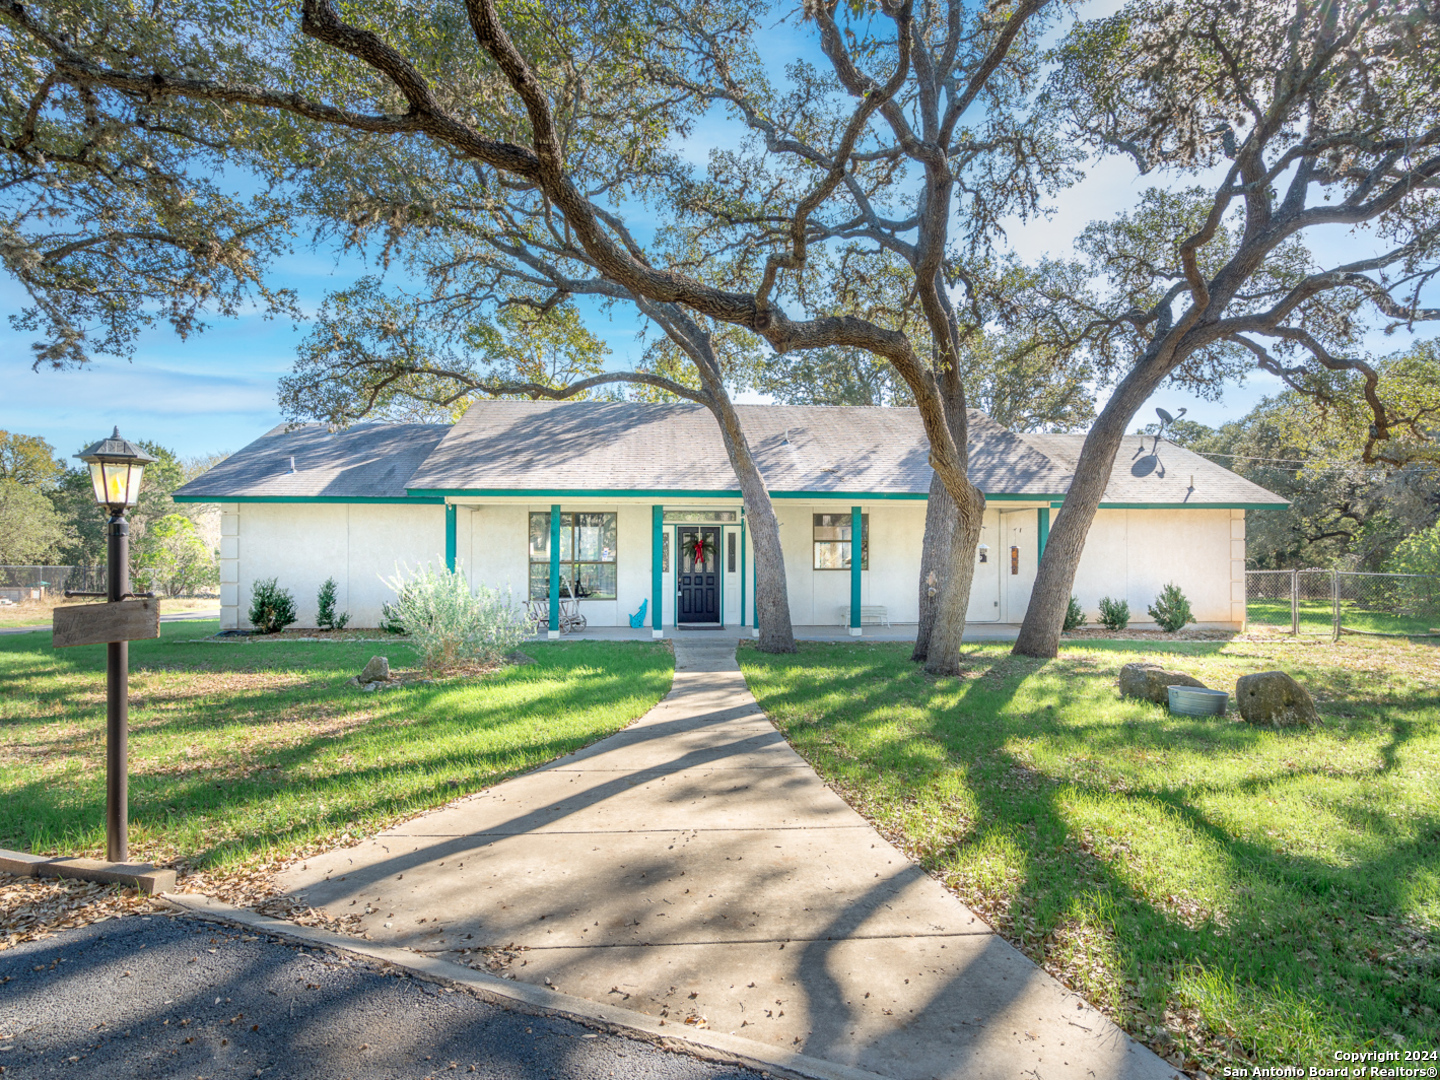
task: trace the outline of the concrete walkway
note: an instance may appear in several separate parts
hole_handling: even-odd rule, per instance
[[[360,914],[371,938],[667,1019],[667,1023],[700,1025],[898,1078],[1170,1078],[1175,1072],[1007,944],[944,888],[905,858],[820,781],[757,707],[736,665],[733,635],[675,638],[677,668],[673,690],[656,708],[624,731],[547,766],[392,829],[358,846],[311,859],[285,875],[285,887],[334,916]]]

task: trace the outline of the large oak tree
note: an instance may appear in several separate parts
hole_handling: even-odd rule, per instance
[[[1426,0],[1334,0],[1278,5],[1256,0],[1142,0],[1070,34],[1051,92],[1076,132],[1095,146],[1130,158],[1142,174],[1162,173],[1176,186],[1146,191],[1131,211],[1085,232],[1079,266],[1054,266],[1032,298],[1036,319],[1053,321],[1056,339],[1090,351],[1115,386],[1084,443],[1071,489],[1053,524],[1015,652],[1054,656],[1078,561],[1121,442],[1141,405],[1168,379],[1208,383],[1255,364],[1301,389],[1315,388],[1316,375],[1342,373],[1355,379],[1371,425],[1361,460],[1383,458],[1400,416],[1383,399],[1379,376],[1362,351],[1367,328],[1404,328],[1440,317],[1432,286],[1440,264],[1440,16]]]

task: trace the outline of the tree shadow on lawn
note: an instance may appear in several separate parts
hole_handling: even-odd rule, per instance
[[[354,657],[324,656],[326,669],[300,684],[187,697],[181,692],[150,695],[145,707],[132,712],[130,788],[131,842],[136,858],[149,851],[194,867],[227,863],[260,852],[283,851],[344,833],[363,834],[399,817],[443,804],[584,746],[634,719],[664,694],[672,678],[668,656],[582,645],[534,648],[536,663],[501,670],[485,678],[366,693],[346,685]],[[38,850],[94,849],[104,842],[104,700],[59,719],[9,722],[39,729],[24,734],[24,749],[40,774],[3,785],[6,808],[0,812],[0,844]],[[91,664],[56,653],[44,660],[51,673],[73,673]],[[62,688],[24,695],[39,701],[73,694],[72,679]],[[64,729],[51,737],[43,729],[59,721]],[[251,670],[236,656],[229,670]],[[61,760],[46,770],[46,755]]]
[[[1410,698],[1406,717],[1391,703],[1372,700],[1326,709],[1327,729],[1274,732],[1231,722],[1171,718],[1160,706],[1118,700],[1110,670],[1073,653],[1045,662],[980,651],[963,678],[931,680],[909,663],[905,647],[804,646],[797,657],[765,657],[752,681],[762,705],[821,772],[868,815],[905,834],[909,853],[989,917],[1032,958],[1047,961],[1142,1036],[1162,1024],[1181,1031],[1187,1018],[1204,1020],[1212,1065],[1217,1052],[1246,1053],[1270,1064],[1295,1064],[1394,1035],[1413,1047],[1430,1045],[1440,1004],[1440,955],[1417,917],[1440,881],[1440,817],[1412,807],[1407,824],[1373,804],[1375,793],[1396,778],[1402,750],[1435,725],[1411,717],[1440,710],[1440,695]],[[1307,810],[1342,823],[1367,841],[1304,853],[1286,832],[1304,827]],[[1296,769],[1288,758],[1309,755],[1325,739],[1368,749],[1369,767],[1353,765],[1337,777],[1320,765]],[[1215,764],[1199,783],[1175,771],[1175,758]],[[1276,796],[1279,809],[1268,822],[1237,811]],[[1251,760],[1263,771],[1225,777],[1223,765]],[[1194,643],[1183,652],[1214,657],[1224,644]],[[1090,768],[1064,769],[1082,750]],[[770,694],[764,668],[776,674],[777,689]],[[1266,767],[1275,755],[1293,767]]]

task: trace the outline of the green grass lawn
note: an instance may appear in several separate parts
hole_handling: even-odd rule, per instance
[[[216,622],[163,624],[161,639],[131,644],[130,833],[131,857],[218,871],[372,833],[388,823],[525,771],[625,726],[653,706],[671,686],[674,659],[661,644],[590,642],[532,643],[524,648],[536,661],[481,677],[367,694],[347,683],[373,654],[384,652],[395,670],[415,667],[415,653],[405,643],[215,643],[192,640],[216,631]],[[47,634],[0,635],[0,847],[38,852],[104,855],[104,646],[52,650]]]
[[[1375,633],[1424,635],[1440,627],[1440,614],[1397,615],[1387,612],[1367,609],[1351,601],[1342,601],[1341,614],[1343,627]],[[1290,601],[1251,601],[1247,604],[1247,622],[1253,627],[1274,627],[1289,633],[1293,621]],[[1298,606],[1301,634],[1329,634],[1333,627],[1333,607],[1331,601],[1304,601]]]
[[[907,645],[803,645],[796,656],[770,656],[742,648],[741,665],[758,700],[794,745],[851,803],[1027,952],[1151,1044],[1212,1069],[1246,1059],[1270,1065],[1331,1064],[1334,1049],[1440,1047],[1440,653],[1431,645],[1350,640],[1339,643],[1299,642],[1086,642],[1047,662],[1010,657],[1004,646],[976,646],[965,678],[931,679],[909,661]],[[1119,665],[1148,655],[1231,691],[1238,675],[1282,667],[1314,693],[1326,724],[1317,730],[1258,730],[1231,717],[1206,720],[1171,717],[1162,707],[1117,697]]]

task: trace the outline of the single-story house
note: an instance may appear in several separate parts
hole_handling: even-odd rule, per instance
[[[453,425],[370,423],[331,433],[325,425],[279,426],[177,492],[177,500],[221,504],[221,626],[244,629],[253,583],[273,576],[296,597],[300,625],[314,625],[317,589],[330,576],[338,582],[338,605],[358,627],[377,625],[396,566],[445,561],[476,583],[512,589],[517,600],[551,597],[553,582],[568,581],[590,626],[623,626],[645,606],[644,623],[657,633],[679,624],[753,625],[754,558],[738,486],[711,413],[691,404],[486,400]],[[792,619],[799,626],[860,626],[862,613],[899,625],[918,621],[918,574],[930,471],[926,438],[914,409],[745,405],[738,407],[754,456],[768,483],[779,520]],[[1179,583],[1201,624],[1239,628],[1245,620],[1245,515],[1248,510],[1286,505],[1283,500],[1215,463],[1171,444],[1133,436],[1119,456],[1081,561],[1074,591],[1092,618],[1102,595],[1127,599],[1138,623],[1165,582]],[[975,623],[1017,623],[1023,616],[1053,514],[1068,488],[1084,436],[1011,432],[976,412],[971,427],[970,474],[988,498],[968,617]],[[863,533],[857,560],[852,523],[859,514]]]

